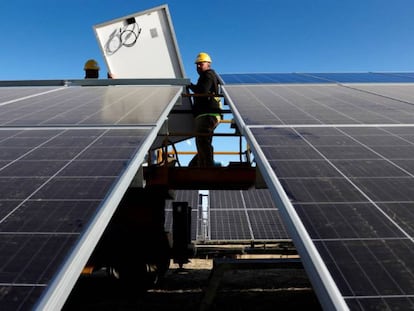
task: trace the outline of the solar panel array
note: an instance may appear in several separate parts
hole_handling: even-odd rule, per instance
[[[211,240],[237,241],[278,240],[284,240],[289,238],[278,211],[267,189],[250,189],[248,190],[218,190],[210,191],[209,219],[210,225],[210,236]]]
[[[414,308],[413,200],[414,175],[414,73],[364,73],[332,74],[313,73],[309,74],[264,74],[222,75],[226,99],[230,104],[236,120],[253,149],[257,163],[271,190],[225,191],[211,191],[208,214],[198,205],[198,191],[180,191],[176,200],[188,201],[192,207],[192,239],[196,240],[206,232],[211,240],[258,240],[293,238],[321,300],[326,309]],[[96,243],[139,167],[165,119],[182,91],[180,86],[144,86],[44,87],[0,87],[0,305],[2,310],[60,309]],[[167,212],[167,226],[172,223],[169,206]]]
[[[401,310],[414,309],[414,212],[414,93],[414,75],[410,73],[369,74],[307,74],[312,81],[277,82],[272,75],[220,75],[225,83],[223,90],[238,124],[252,148],[258,165],[268,185],[273,199],[279,208],[283,220],[300,254],[321,303],[325,309],[378,310]],[[315,78],[323,78],[328,83],[314,83]],[[284,79],[297,79],[295,74]]]
[[[267,189],[253,189],[246,190],[211,190],[206,194],[201,194],[207,196],[209,203],[205,206],[199,204],[199,191],[183,190],[176,191],[176,198],[168,203],[166,210],[166,229],[172,232],[172,201],[181,201],[188,202],[192,209],[192,227],[191,238],[195,243],[208,241],[213,242],[232,242],[261,241],[290,240],[285,227],[280,217],[279,212],[272,199]]]
[[[181,93],[181,86],[112,86],[104,87],[0,87],[0,310],[58,309],[62,306],[123,195],[130,184],[168,113]]]
[[[347,73],[256,73],[222,74],[220,75],[221,79],[224,84],[275,84],[273,83],[282,84],[290,84],[295,83],[299,84],[328,83],[407,83],[412,83],[414,80],[414,73],[410,72],[353,72]]]

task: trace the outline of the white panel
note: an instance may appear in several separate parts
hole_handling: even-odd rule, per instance
[[[130,15],[94,26],[95,33],[107,65],[109,70],[114,76],[114,78],[184,78],[184,72],[169,13],[168,6],[164,5],[148,10]]]

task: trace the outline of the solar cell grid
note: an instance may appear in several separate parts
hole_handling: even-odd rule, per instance
[[[246,125],[268,125],[337,124],[411,124],[414,114],[414,105],[404,104],[397,100],[374,94],[367,93],[336,85],[296,86],[288,85],[270,85],[265,88],[261,85],[239,86],[225,86],[225,91],[232,100],[237,103],[237,111],[242,115],[243,121]]]
[[[405,160],[401,160],[395,159],[393,162],[399,167],[404,170],[408,173],[410,174],[414,174],[414,160],[412,159]]]
[[[245,207],[241,195],[240,197],[240,192],[236,191],[223,191],[217,190],[215,191],[210,191],[209,199],[210,201],[209,205],[211,210],[212,209],[218,208],[225,209],[230,209],[235,208],[235,209],[239,208],[240,209]]]
[[[64,302],[89,256],[115,209],[133,178],[167,114],[174,104],[181,91],[180,86],[132,86],[122,87],[107,87],[15,88],[12,101],[8,88],[0,88],[0,274],[0,308],[6,310],[42,308],[58,309]],[[147,103],[151,103],[150,109],[143,109]],[[143,112],[138,114],[136,107]],[[128,121],[134,124],[127,127]]]
[[[306,74],[294,73],[259,73],[253,74],[248,73],[244,74],[221,74],[220,76],[225,83],[228,84],[238,83],[236,84],[263,83],[317,83],[323,81],[320,77],[318,77]]]
[[[347,73],[250,73],[228,74],[221,74],[220,76],[225,84],[255,84],[286,83],[290,84],[295,83],[355,83],[359,82],[372,83],[395,83],[414,82],[414,73],[404,72],[406,73],[366,72],[349,72]]]
[[[393,75],[400,76],[414,78],[414,73],[410,72],[395,72],[391,73],[388,73]]]
[[[332,160],[332,164],[347,176],[351,178],[366,178],[389,177],[407,177],[407,173],[396,163],[391,163],[387,160],[381,160],[383,159],[375,160],[364,160],[366,159],[358,160],[359,159],[351,161],[347,160]]]
[[[190,190],[176,190],[178,191],[174,191],[174,199],[168,202],[167,207],[165,208],[173,210],[172,209],[172,201],[184,202],[188,202],[189,204],[192,208],[196,208],[198,205],[199,196],[199,192],[198,191]]]
[[[198,195],[198,191],[188,191],[184,190],[176,191],[176,197],[173,201],[182,201],[189,202],[193,212],[192,221],[192,240],[232,241],[243,240],[274,240],[289,239],[288,235],[276,207],[273,202],[267,189],[250,189],[246,191],[226,190],[210,190],[208,194],[209,200],[209,206],[203,208],[204,214],[200,205],[197,210]],[[165,226],[167,230],[172,230],[172,201],[167,204],[166,211],[166,219]]]
[[[112,155],[105,159],[101,156],[100,160],[75,160],[86,150],[94,146],[91,142],[99,140],[99,136],[93,135],[85,131],[79,132],[75,130],[52,130],[49,136],[46,131],[36,132],[44,137],[33,141],[33,137],[27,138],[31,143],[31,149],[23,149],[27,151],[9,161],[4,161],[0,168],[1,198],[2,207],[10,204],[10,199],[18,200],[13,205],[18,207],[22,199],[28,204],[31,198],[45,200],[66,198],[70,200],[77,199],[83,199],[100,200],[106,195],[106,191],[123,170],[130,159],[149,130],[139,129],[129,133],[121,130],[125,134],[129,135],[134,147],[129,149],[129,157],[115,161]],[[77,137],[72,141],[77,144],[76,152],[68,153],[60,152],[65,150],[63,142],[54,145],[47,141],[56,134],[64,133],[70,142],[72,138]],[[11,131],[12,139],[18,136],[25,137],[23,133],[31,130]],[[43,154],[41,159],[31,156],[32,152]],[[1,219],[0,228],[3,232],[2,226],[7,222],[7,218]],[[108,149],[116,148],[116,142],[112,142]],[[68,131],[76,132],[73,137],[68,135]],[[118,149],[126,143],[121,139]],[[100,130],[101,136],[106,131]],[[99,133],[94,129],[93,134]],[[118,133],[119,137],[122,137],[122,133]],[[9,159],[8,153],[5,158]]]
[[[397,85],[383,84],[379,86],[377,85],[357,84],[359,85],[353,86],[353,87],[359,90],[380,95],[385,97],[394,98],[402,102],[409,104],[414,104],[414,99],[413,90],[414,86],[410,84],[406,84],[402,85],[398,84]]]
[[[273,199],[281,204],[281,214],[299,250],[323,305],[326,308],[361,310],[404,308],[414,308],[413,228],[414,216],[409,207],[414,204],[414,178],[413,171],[414,151],[413,102],[414,91],[413,84],[359,84],[339,85],[247,85],[243,86],[225,85],[224,90],[237,121],[252,147],[257,162],[268,183]],[[319,75],[340,82],[360,82],[367,77],[370,82],[403,82],[404,78],[368,74],[364,75]],[[273,122],[270,117],[262,118],[266,111],[273,116]]]
[[[247,190],[222,191],[218,190],[210,191],[209,196],[210,201],[209,208],[210,212],[209,216],[211,235],[211,240],[280,240],[289,238],[285,228],[282,222],[277,208],[271,198],[267,189],[251,189]]]
[[[327,259],[328,266],[338,281],[345,299],[350,300],[363,301],[366,299],[377,297],[382,298],[387,305],[387,298],[406,296],[412,302],[414,292],[412,288],[413,266],[414,253],[412,247],[412,242],[408,240],[368,240],[360,241],[356,240],[328,241],[321,243],[317,241],[315,243],[323,254]],[[390,253],[383,250],[391,249],[396,251]],[[331,254],[336,254],[335,258],[330,258]]]
[[[246,211],[232,210],[210,210],[210,224],[211,240],[223,240],[227,241],[242,240],[252,240],[253,238],[250,227],[249,221],[245,212]]]
[[[66,256],[67,248],[72,245],[77,237],[69,235],[32,235],[28,234],[16,235],[5,233],[0,235],[1,244],[2,274],[3,279],[2,283],[20,285],[20,286],[27,285],[44,287],[53,273],[59,263],[56,259]],[[21,261],[21,259],[29,251],[31,255],[30,260]]]
[[[309,75],[334,82],[345,83],[354,83],[358,82],[375,83],[391,83],[414,82],[414,78],[407,75],[400,75],[389,73],[383,73],[369,72],[365,73],[361,72],[354,73],[313,73],[309,74]]]
[[[372,204],[366,202],[356,203],[345,202],[325,203],[318,202],[316,203],[294,203],[294,207],[301,218],[310,235],[314,240],[331,239],[358,239],[391,238],[405,238],[401,231],[397,228],[385,218],[379,209],[373,208]]]
[[[403,232],[407,232],[410,237],[414,237],[414,223],[411,221],[414,217],[414,213],[412,209],[412,204],[405,202],[386,202],[382,203],[378,203],[379,208],[382,210],[399,224]]]
[[[163,112],[167,103],[181,91],[180,87],[164,86],[145,86],[135,87],[127,86],[97,87],[83,87],[63,88],[58,91],[33,98],[24,99],[2,106],[0,113],[0,125],[5,126],[65,126],[82,125],[86,126],[101,125],[142,125],[155,124],[159,117]]]
[[[14,100],[27,97],[31,97],[32,98],[36,96],[43,95],[48,92],[53,92],[62,88],[60,87],[6,87],[0,87],[0,106],[5,105]]]
[[[266,208],[273,209],[277,208],[274,203],[272,199],[268,190],[269,189],[249,189],[249,191],[244,191],[240,192],[241,195],[245,203],[246,208],[248,209],[261,208]]]
[[[0,232],[17,232],[34,234],[39,233],[61,233],[65,235],[72,233],[78,234],[87,225],[87,221],[92,216],[96,209],[97,202],[92,200],[90,201],[83,201],[73,202],[72,200],[64,201],[43,201],[29,200],[20,204],[19,208],[3,221],[0,228]],[[4,210],[3,205],[6,202],[1,202],[2,206],[2,210]],[[14,203],[9,209],[11,212],[11,207],[15,207]]]
[[[304,178],[333,177],[339,177],[340,175],[334,168],[323,160],[314,160],[304,161],[304,159],[293,159],[291,160],[282,159],[278,160],[270,160],[269,162],[274,171],[279,178]]]
[[[239,124],[256,150],[264,153],[257,153],[257,160],[270,164],[270,171],[278,176],[295,209],[349,306],[356,309],[388,308],[413,306],[413,215],[410,208],[413,204],[414,128],[412,122],[414,114],[414,88],[410,85],[395,84],[299,85],[329,80],[343,83],[354,82],[403,82],[414,80],[412,73],[394,74],[350,74],[267,74],[239,76],[230,75],[224,79],[252,83],[297,83],[293,85],[224,86],[224,90]],[[113,130],[99,129],[72,130],[55,128],[38,130],[0,129],[0,239],[16,244],[15,253],[20,254],[24,246],[34,244],[41,250],[46,242],[70,248],[74,245],[89,218],[119,176],[116,171],[123,171],[123,163],[127,166],[149,129],[136,136],[138,129]],[[67,88],[20,100],[18,106],[0,89],[0,124],[17,126],[97,126],[140,124],[155,124],[157,117],[163,114],[163,108],[149,109],[148,103],[168,101],[177,91],[166,88],[158,96],[152,87],[142,91],[117,87],[103,88],[79,88]],[[271,239],[284,236],[277,209],[264,198],[265,194],[238,192],[228,195],[211,193],[210,227],[212,239]],[[3,289],[15,293],[12,300],[7,296],[0,297],[2,305],[11,302],[11,310],[21,305],[30,308],[36,301],[44,287],[57,268],[35,258],[36,269],[20,276],[36,283],[29,288],[35,294],[31,297],[21,283],[1,284]],[[8,260],[0,251],[0,266],[11,268],[0,270],[0,276],[17,270],[1,263]],[[52,216],[51,204],[62,213],[61,221]],[[15,237],[7,235],[11,228],[18,228],[22,234]],[[198,210],[192,213],[194,227],[200,217]],[[133,107],[150,112],[142,117]],[[196,207],[198,198],[196,194],[189,199]],[[31,95],[31,89],[22,90],[21,96]],[[197,238],[199,227],[193,228],[193,239]],[[26,214],[33,216],[33,221],[24,221]],[[33,160],[40,161],[37,168],[32,167]],[[73,206],[76,201],[85,214]],[[50,167],[43,165],[42,161],[50,161]],[[92,161],[101,165],[89,166]],[[21,257],[13,257],[16,264]],[[40,234],[34,236],[29,229]],[[43,269],[42,277],[36,274]],[[73,195],[81,199],[73,201]],[[90,197],[89,191],[97,193]],[[17,211],[10,213],[19,204]]]
[[[310,135],[302,137],[320,157],[311,161],[307,158],[287,150],[286,137],[297,143],[298,137],[290,135],[281,139],[280,147],[278,141],[279,136],[274,136],[274,143],[270,153],[264,146],[264,152],[275,171],[281,173],[280,180],[286,187],[287,191],[297,193],[293,199],[310,202],[332,200],[341,202],[348,200],[353,201],[364,200],[360,192],[371,194],[374,198],[381,197],[383,202],[388,198],[397,196],[402,201],[412,201],[411,192],[403,189],[414,189],[413,179],[408,172],[382,155],[356,138],[352,137],[360,146],[316,146],[312,145]],[[270,127],[266,130],[253,128],[252,132],[255,136],[258,143],[261,143],[260,134],[271,131]],[[354,185],[347,186],[348,182],[344,177],[351,178]],[[390,139],[400,141],[397,137],[391,135]],[[382,143],[389,144],[389,140],[385,139]],[[298,163],[291,164],[295,158]],[[296,180],[291,176],[296,173]],[[310,179],[303,181],[303,176]],[[291,174],[287,180],[286,174]],[[300,134],[301,128],[296,131]],[[293,160],[290,154],[294,154]],[[326,162],[319,166],[320,162]],[[338,192],[332,189],[340,189]],[[296,189],[303,189],[302,192]],[[403,145],[407,141],[402,141]]]
[[[6,310],[15,310],[19,309],[24,310],[29,310],[36,302],[37,297],[39,297],[44,289],[43,287],[34,288],[25,286],[17,287],[19,286],[2,286],[7,291],[8,295],[2,298],[2,307]]]
[[[281,219],[278,211],[274,209],[266,209],[262,210],[248,210],[247,213],[250,220],[254,238],[256,240],[263,240],[290,239],[290,238]]]

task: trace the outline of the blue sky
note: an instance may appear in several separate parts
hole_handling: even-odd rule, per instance
[[[207,1],[186,0],[160,1],[125,0],[40,0],[36,1],[14,0],[0,2],[2,39],[0,80],[51,79],[70,79],[83,78],[83,65],[86,59],[95,57],[102,66],[104,61],[93,30],[94,25],[164,4],[168,5],[187,77],[197,79],[193,62],[198,51],[207,51],[213,59],[213,67],[220,73],[271,72],[319,72],[414,71],[414,0],[266,0],[244,1],[219,0]]]

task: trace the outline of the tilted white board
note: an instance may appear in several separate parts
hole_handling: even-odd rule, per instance
[[[185,75],[175,35],[167,5],[163,5],[155,8],[133,14],[100,24],[94,26],[94,30],[109,71],[116,78],[184,78]]]

